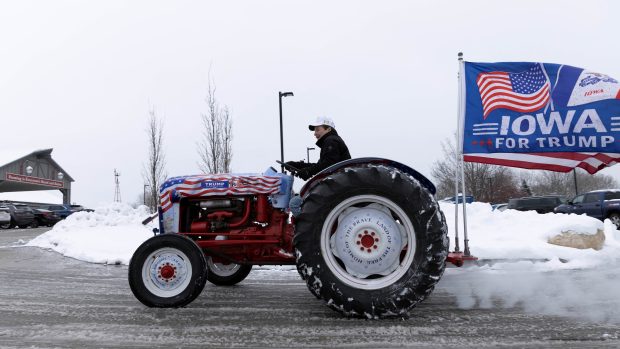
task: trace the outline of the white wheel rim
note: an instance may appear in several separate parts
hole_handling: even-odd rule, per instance
[[[230,263],[227,264],[223,263],[214,263],[211,257],[207,257],[207,265],[210,272],[212,272],[218,276],[223,277],[230,277],[237,273],[241,266],[240,264]]]
[[[371,290],[383,288],[393,284],[406,274],[414,260],[416,245],[415,232],[410,219],[400,207],[392,201],[384,197],[373,195],[360,195],[346,199],[335,207],[329,214],[324,222],[321,234],[321,251],[327,266],[336,277],[349,286],[360,289]],[[362,218],[368,215],[382,223],[368,222],[360,219],[354,222],[353,217]],[[384,255],[390,258],[378,261],[378,256]],[[396,258],[392,251],[385,254],[385,250],[397,250]],[[372,236],[372,244],[368,235]],[[383,261],[383,265],[375,265]],[[364,250],[358,249],[364,246]]]
[[[142,270],[142,279],[147,290],[156,296],[166,298],[174,297],[186,290],[190,282],[192,273],[192,266],[187,255],[178,249],[166,247],[155,251],[148,256],[143,265]]]

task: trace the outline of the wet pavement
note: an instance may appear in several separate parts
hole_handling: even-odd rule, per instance
[[[134,298],[128,286],[126,266],[91,264],[64,257],[57,253],[21,245],[46,230],[42,229],[0,230],[0,348],[135,348],[278,347],[282,348],[325,347],[380,348],[384,347],[457,348],[504,347],[529,348],[620,348],[620,323],[599,323],[576,318],[538,315],[517,308],[459,309],[453,294],[463,280],[446,274],[430,298],[416,308],[410,319],[374,321],[342,318],[310,294],[295,270],[284,268],[277,271],[259,267],[242,283],[233,287],[216,287],[209,284],[200,296],[185,309],[153,309],[145,307]]]

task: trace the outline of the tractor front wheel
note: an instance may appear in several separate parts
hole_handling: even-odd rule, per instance
[[[175,234],[165,234],[152,237],[143,243],[136,251],[130,260],[128,276],[130,288],[138,300],[149,307],[181,307],[190,303],[203,291],[207,278],[206,259],[201,249],[189,238]]]

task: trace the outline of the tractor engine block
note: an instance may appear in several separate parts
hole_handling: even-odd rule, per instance
[[[213,258],[241,264],[247,263],[272,264],[286,262],[291,263],[292,255],[282,253],[282,246],[290,246],[289,252],[292,248],[293,225],[289,224],[289,214],[287,210],[274,209],[270,203],[268,195],[251,195],[253,196],[219,197],[214,197],[195,199],[188,198],[181,201],[181,216],[185,218],[180,223],[180,233],[191,238]]]

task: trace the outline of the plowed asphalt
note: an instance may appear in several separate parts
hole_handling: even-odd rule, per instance
[[[219,287],[208,285],[200,296],[187,307],[179,309],[153,309],[145,307],[134,298],[128,286],[126,266],[92,264],[64,257],[57,253],[30,247],[22,247],[23,243],[44,232],[44,228],[34,229],[0,230],[0,348],[151,348],[270,347],[289,348],[322,347],[381,348],[385,347],[454,348],[506,347],[527,348],[620,348],[620,325],[597,323],[579,319],[527,314],[517,308],[459,309],[449,289],[459,287],[458,279],[445,276],[429,299],[418,306],[409,319],[380,320],[344,319],[310,294],[295,270],[256,268],[245,281],[234,287]]]

